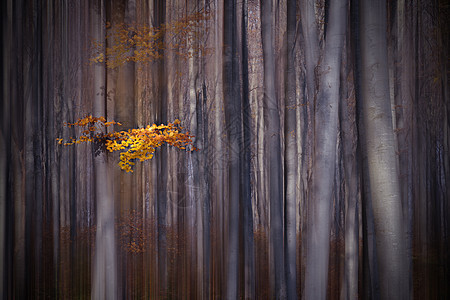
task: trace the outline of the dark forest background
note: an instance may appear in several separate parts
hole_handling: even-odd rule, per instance
[[[0,299],[413,299],[450,299],[449,224],[450,200],[449,4],[448,0],[332,0],[95,0],[2,0],[0,180]],[[118,155],[96,151],[95,145],[83,144],[66,147],[57,144],[56,139],[80,135],[80,130],[63,126],[89,114],[123,123],[122,130],[181,119],[181,124],[195,136],[194,144],[199,150],[190,153],[162,146],[151,161],[136,164],[132,174],[118,168]]]

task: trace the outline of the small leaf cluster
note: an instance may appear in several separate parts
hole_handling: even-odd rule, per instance
[[[118,227],[117,230],[119,238],[119,243],[121,247],[126,253],[131,254],[139,254],[147,252],[152,245],[149,243],[153,238],[151,230],[151,226],[155,226],[153,220],[144,218],[142,213],[135,210],[130,210],[132,211],[122,212],[120,217],[117,223]]]
[[[183,132],[183,127],[179,126],[181,122],[177,119],[172,123],[158,125],[154,124],[143,128],[130,129],[127,131],[120,131],[106,132],[106,128],[113,125],[121,126],[120,122],[111,121],[107,122],[105,117],[95,117],[89,115],[73,123],[66,123],[66,127],[79,127],[81,130],[81,135],[77,138],[70,138],[66,143],[60,138],[57,139],[58,143],[67,146],[87,142],[91,142],[103,145],[107,151],[111,152],[120,151],[120,160],[119,165],[121,169],[127,172],[133,172],[132,168],[136,160],[143,161],[152,159],[155,150],[165,144],[181,149],[186,149],[191,151],[196,150],[191,139],[195,137],[188,132]]]
[[[208,52],[203,42],[200,41],[206,27],[204,23],[209,19],[209,13],[202,11],[187,16],[178,20],[162,24],[158,27],[153,27],[137,24],[128,24],[120,23],[113,26],[108,22],[105,24],[108,31],[106,38],[107,43],[96,41],[92,41],[92,54],[91,63],[101,63],[106,62],[107,68],[115,68],[127,62],[137,62],[146,63],[163,58],[163,50],[172,50],[178,56],[185,58],[189,58],[196,54],[204,54]]]

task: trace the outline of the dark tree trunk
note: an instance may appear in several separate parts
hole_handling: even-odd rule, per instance
[[[225,1],[224,6],[223,71],[223,94],[225,105],[225,125],[228,145],[226,145],[228,149],[229,169],[228,176],[229,192],[228,225],[227,272],[227,290],[226,295],[227,299],[238,299],[239,261],[239,200],[241,196],[240,173],[241,164],[240,155],[240,147],[242,144],[242,116],[241,118],[242,99],[238,80],[239,76],[239,68],[237,54],[238,50],[237,39],[237,6],[236,1]]]
[[[279,100],[276,95],[275,75],[275,59],[273,29],[273,18],[274,14],[271,0],[261,0],[261,32],[264,63],[264,98],[265,146],[268,162],[269,201],[270,207],[270,258],[273,262],[275,282],[274,287],[274,297],[278,299],[285,299],[287,295],[286,289],[285,258],[284,249],[279,245],[284,245],[283,230],[283,182],[281,158],[281,145],[280,110]]]

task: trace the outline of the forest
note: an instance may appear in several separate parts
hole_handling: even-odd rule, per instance
[[[449,86],[450,2],[446,0],[13,0],[1,1],[0,206],[0,299],[450,299],[450,113]]]

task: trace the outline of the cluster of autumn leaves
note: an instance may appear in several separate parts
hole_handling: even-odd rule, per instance
[[[204,11],[200,11],[174,21],[169,22],[162,24],[158,27],[153,27],[137,24],[126,24],[122,23],[116,24],[106,23],[107,34],[105,39],[108,43],[97,41],[92,41],[92,54],[91,63],[106,63],[107,68],[115,68],[122,65],[127,62],[135,62],[146,63],[163,58],[163,50],[167,51],[169,50],[174,51],[175,55],[186,59],[198,54],[204,55],[212,50],[204,46],[201,37],[205,35],[203,31],[208,29],[202,24],[210,18],[209,14]]]
[[[88,142],[91,142],[103,145],[108,152],[120,151],[120,160],[119,165],[121,169],[127,172],[133,172],[132,168],[136,160],[143,161],[152,159],[156,148],[160,147],[165,144],[181,149],[186,149],[190,151],[196,150],[192,140],[193,136],[188,132],[184,132],[178,119],[171,123],[158,125],[154,124],[143,128],[131,129],[127,131],[117,131],[107,132],[107,128],[114,125],[121,126],[121,123],[113,121],[108,121],[103,117],[94,117],[90,115],[80,119],[74,123],[66,123],[66,127],[77,127],[81,129],[81,135],[77,138],[70,137],[66,142],[60,138],[57,139],[58,143],[67,146]]]
[[[200,53],[204,55],[209,52],[201,40],[206,31],[204,24],[210,17],[208,11],[199,11],[177,20],[162,24],[158,27],[152,27],[141,25],[116,24],[112,26],[108,21],[106,25],[107,34],[105,39],[108,43],[92,40],[92,54],[91,63],[106,63],[107,68],[115,68],[127,62],[139,62],[144,63],[163,58],[163,50],[173,50],[175,54],[184,58],[188,58]],[[166,125],[149,125],[144,128],[131,129],[127,131],[113,131],[106,129],[114,125],[119,126],[123,124],[113,121],[107,121],[105,117],[95,117],[89,115],[73,123],[65,123],[69,127],[77,127],[81,129],[81,135],[77,138],[70,138],[65,142],[62,138],[57,139],[58,143],[67,146],[89,142],[100,145],[102,151],[120,152],[120,160],[119,165],[125,172],[133,172],[132,168],[136,160],[144,161],[152,158],[156,149],[165,144],[181,149],[196,150],[192,143],[193,136],[183,130],[178,119]]]

